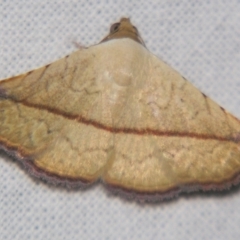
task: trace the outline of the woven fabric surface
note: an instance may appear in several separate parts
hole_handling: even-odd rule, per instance
[[[172,66],[203,92],[236,116],[240,118],[240,13],[240,1],[236,0],[204,0],[200,1],[190,0],[174,1],[164,0],[133,1],[107,0],[88,1],[44,0],[14,0],[8,1],[1,0],[0,5],[0,79],[16,75],[50,63],[76,50],[74,42],[86,47],[98,43],[108,32],[110,25],[118,20],[123,16],[129,17],[140,32],[149,50]],[[112,195],[100,184],[94,186],[84,191],[80,190],[74,191],[53,186],[33,178],[13,160],[1,153],[0,162],[0,239],[7,240],[24,239],[127,239],[239,239],[240,233],[240,191],[238,187],[222,193],[204,193],[184,194],[175,199],[154,204],[142,204],[135,201],[127,201],[120,197]]]

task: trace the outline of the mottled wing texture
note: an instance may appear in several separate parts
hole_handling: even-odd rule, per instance
[[[51,175],[68,180],[87,182],[93,182],[100,179],[110,185],[140,193],[165,193],[189,187],[208,189],[221,188],[237,180],[240,169],[240,122],[235,118],[198,90],[178,73],[139,44],[129,39],[122,39],[109,41],[74,53],[67,57],[47,66],[19,76],[0,82],[0,142],[3,148],[11,153],[16,152],[15,156],[31,165],[44,175]]]
[[[93,63],[94,59],[91,55],[91,51],[86,50],[82,50],[67,57],[47,66],[8,80],[2,81],[0,87],[1,96],[0,103],[0,140],[2,145],[7,149],[17,151],[21,157],[29,159],[33,165],[49,174],[54,174],[61,177],[91,182],[97,179],[101,175],[102,169],[107,165],[107,152],[113,145],[111,132],[102,129],[94,126],[94,123],[98,125],[105,118],[103,98],[101,90],[97,89],[96,80]]]

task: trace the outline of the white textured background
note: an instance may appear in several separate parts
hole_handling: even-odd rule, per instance
[[[51,62],[74,51],[74,41],[86,46],[98,43],[108,32],[110,24],[118,20],[123,16],[130,16],[133,22],[138,28],[149,50],[163,59],[180,72],[205,93],[231,112],[240,118],[240,0],[188,0],[147,0],[126,1],[122,0],[100,0],[96,1],[72,0],[0,0],[0,79],[19,74]],[[34,180],[15,162],[4,155],[0,155],[0,239],[22,239],[55,239],[174,239],[240,239],[240,187],[223,194],[185,194],[174,200],[156,204],[139,204],[133,201],[127,201],[116,196],[112,196],[99,185],[93,187],[86,191],[72,191],[47,185],[41,181]]]

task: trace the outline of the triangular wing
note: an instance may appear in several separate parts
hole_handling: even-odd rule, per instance
[[[140,193],[153,194],[158,193],[162,194],[189,189],[221,189],[239,181],[240,163],[240,122],[202,93],[173,69],[152,54],[140,44],[142,41],[137,31],[130,23],[128,19],[122,19],[119,29],[112,28],[109,37],[100,44],[76,52],[54,63],[22,75],[0,82],[0,147],[16,157],[26,165],[34,175],[50,178],[53,182],[57,179],[65,183],[90,183],[100,179],[109,185]],[[124,35],[115,35],[122,29]],[[132,35],[128,38],[124,37],[130,31]]]

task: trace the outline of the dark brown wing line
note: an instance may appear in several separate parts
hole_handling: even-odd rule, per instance
[[[174,137],[181,137],[208,140],[229,141],[239,143],[240,139],[232,137],[232,136],[227,137],[223,137],[214,135],[210,135],[193,133],[184,133],[172,131],[161,131],[153,129],[147,128],[143,129],[131,128],[116,128],[102,124],[96,121],[92,120],[90,120],[79,115],[67,113],[54,108],[49,107],[39,104],[34,104],[23,101],[13,100],[15,99],[9,98],[14,102],[19,103],[24,105],[28,107],[37,109],[44,110],[48,112],[65,118],[70,120],[74,120],[84,124],[93,126],[96,128],[104,130],[113,133],[121,133],[139,135],[153,135],[157,136]]]

